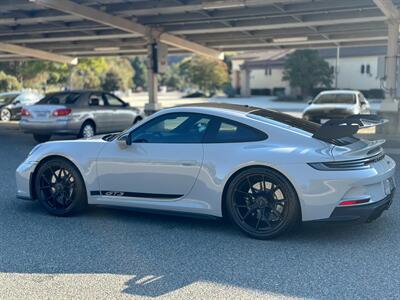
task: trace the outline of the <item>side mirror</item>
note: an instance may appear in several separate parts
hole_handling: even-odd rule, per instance
[[[129,107],[131,105],[129,103],[125,102],[124,101],[123,107]]]
[[[130,134],[123,136],[118,139],[117,142],[118,146],[122,149],[125,149],[132,144],[131,142],[131,138]]]
[[[308,100],[307,103],[309,105],[311,105],[313,101],[312,100]]]
[[[21,101],[19,100],[17,100],[12,103],[15,105],[21,104]]]
[[[92,98],[90,101],[90,106],[99,106],[99,105],[100,102],[98,98]]]

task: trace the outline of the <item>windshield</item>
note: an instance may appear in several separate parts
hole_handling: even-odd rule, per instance
[[[43,99],[39,101],[39,104],[51,104],[55,105],[62,104],[62,105],[67,104],[74,104],[79,97],[79,93],[53,93],[55,94],[50,94],[46,95]]]
[[[2,94],[4,95],[0,95],[0,105],[7,104],[13,101],[18,95],[19,94]]]
[[[355,104],[356,102],[355,95],[350,93],[346,94],[344,93],[340,93],[342,94],[323,94],[317,97],[313,102],[315,104]]]

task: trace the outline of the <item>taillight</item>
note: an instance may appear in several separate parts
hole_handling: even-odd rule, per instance
[[[27,117],[31,116],[31,114],[27,109],[23,108],[21,111],[21,116]]]
[[[346,206],[357,205],[367,203],[371,200],[368,198],[365,199],[355,200],[347,200],[340,203],[339,206]]]
[[[73,111],[69,108],[64,108],[66,109],[58,109],[53,112],[53,116],[58,117],[66,116],[70,114]]]

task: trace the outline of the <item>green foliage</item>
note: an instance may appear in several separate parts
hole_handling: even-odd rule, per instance
[[[185,78],[188,82],[196,86],[204,92],[211,93],[215,92],[217,90],[222,88],[225,83],[229,82],[229,78],[227,65],[223,61],[216,60],[202,56],[195,55],[186,60],[183,61],[180,66],[180,72]]]
[[[133,83],[136,88],[140,87],[144,89],[147,85],[147,71],[146,60],[143,58],[136,56],[130,62],[133,69],[134,70]]]
[[[5,73],[1,71],[0,74],[0,92],[5,92],[18,90],[22,88],[22,87],[17,78],[13,76],[5,74]]]
[[[298,50],[289,55],[285,63],[285,67],[283,80],[289,81],[291,86],[300,88],[303,96],[309,96],[312,90],[317,87],[323,87],[330,88],[333,78],[333,72],[327,62],[321,58],[316,50],[310,50]]]
[[[183,86],[183,82],[182,77],[180,74],[179,64],[173,64],[168,67],[168,68],[165,73],[160,75],[159,78],[159,84],[162,86],[166,86],[174,89],[177,90],[181,89]]]
[[[104,91],[111,92],[119,90],[123,88],[123,83],[121,78],[117,73],[113,71],[108,71],[110,72],[107,72],[105,77],[102,83],[102,88]]]

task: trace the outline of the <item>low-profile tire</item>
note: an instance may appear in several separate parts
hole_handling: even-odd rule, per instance
[[[55,158],[47,161],[40,165],[35,177],[35,191],[40,204],[45,210],[51,214],[59,216],[68,216],[83,211],[87,206],[87,198],[85,185],[79,170],[69,161],[59,158]]]
[[[96,135],[96,128],[95,124],[91,121],[87,121],[82,124],[78,137],[79,138],[90,138]]]
[[[257,239],[269,239],[277,237],[288,232],[301,221],[301,211],[296,191],[287,179],[278,172],[270,169],[259,167],[253,167],[245,170],[236,175],[229,185],[226,193],[225,202],[226,211],[231,220],[245,233],[250,236]]]
[[[51,137],[51,135],[45,135],[37,134],[33,134],[33,137],[35,141],[39,143],[43,143],[49,141]]]
[[[0,117],[1,121],[11,121],[12,117],[12,114],[10,110],[6,108],[5,108],[0,111]]]

